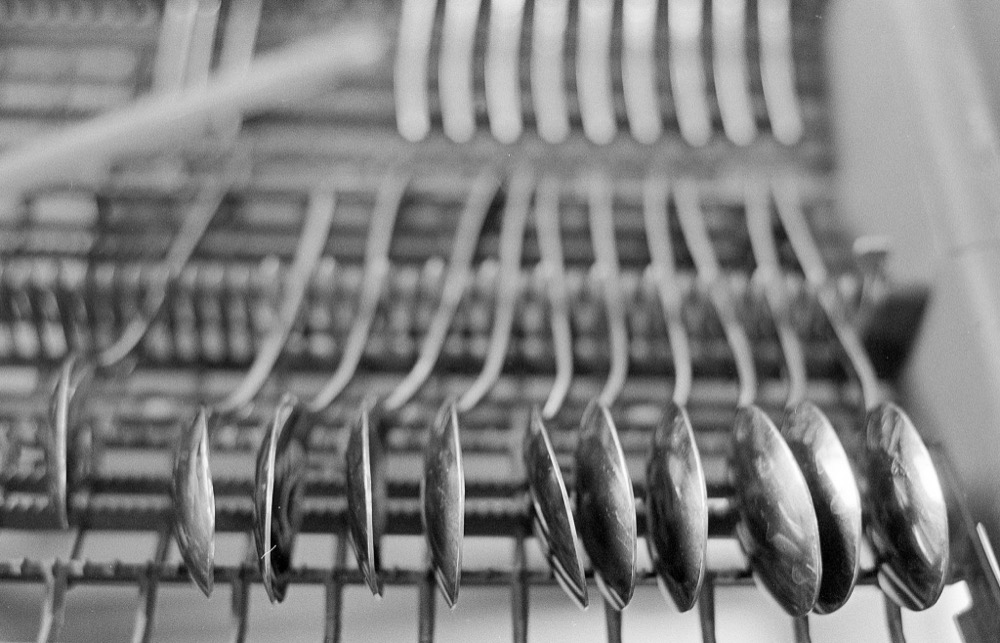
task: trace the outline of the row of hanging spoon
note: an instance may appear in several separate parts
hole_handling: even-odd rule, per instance
[[[490,0],[488,19],[479,0],[443,0],[440,13],[436,2],[405,0],[402,7],[394,73],[396,116],[399,133],[410,142],[424,139],[432,129],[432,46],[440,19],[440,45],[436,78],[441,123],[445,136],[456,142],[467,142],[476,134],[478,111],[475,81],[482,74],[486,113],[492,136],[502,143],[513,143],[524,133],[527,109],[521,80],[525,69],[530,79],[531,115],[540,138],[549,143],[564,142],[571,132],[574,108],[578,109],[584,135],[596,145],[613,142],[620,126],[617,79],[630,134],[640,143],[651,144],[664,137],[667,105],[659,84],[668,84],[678,129],[685,142],[694,147],[706,145],[714,135],[716,105],[725,136],[736,145],[748,145],[759,136],[759,115],[753,88],[759,84],[772,136],[783,145],[793,145],[802,138],[804,127],[796,77],[790,0],[758,0],[756,20],[749,19],[747,0],[668,0],[537,0],[529,5],[523,0]],[[575,59],[575,83],[566,78],[567,68]],[[477,56],[478,38],[483,38],[484,56]],[[660,79],[663,58],[669,79]],[[756,37],[748,33],[750,24],[757,27]],[[657,22],[666,22],[665,38]],[[750,76],[759,69],[760,81]],[[751,64],[751,47],[757,47]]]
[[[947,518],[939,484],[925,448],[903,412],[883,400],[876,377],[834,290],[803,216],[795,184],[780,181],[747,189],[746,209],[754,253],[785,355],[790,382],[789,409],[780,433],[755,402],[756,376],[750,346],[707,235],[697,185],[654,176],[646,183],[644,205],[646,237],[674,357],[675,391],[651,447],[647,477],[650,548],[656,571],[678,606],[688,610],[703,593],[708,515],[704,479],[685,406],[692,379],[687,333],[681,321],[667,217],[671,198],[700,279],[711,296],[736,360],[740,390],[731,467],[741,520],[737,533],[759,581],[791,615],[832,611],[847,601],[857,577],[862,507],[850,465],[823,412],[803,399],[804,366],[779,280],[771,217],[772,199],[795,252],[861,382],[868,415],[859,467],[867,483],[868,534],[876,554],[882,588],[897,602],[914,610],[932,605],[942,589],[948,564]],[[576,459],[575,512],[547,435],[572,382],[572,354],[558,216],[559,182],[546,177],[537,183],[528,170],[514,173],[505,189],[496,173],[484,170],[473,183],[456,232],[442,295],[413,368],[391,393],[362,404],[351,432],[346,460],[350,534],[361,569],[374,593],[381,592],[379,542],[385,523],[386,484],[382,440],[395,415],[430,378],[467,281],[483,224],[499,194],[504,193],[499,263],[502,275],[518,274],[526,221],[533,208],[549,287],[556,374],[551,394],[525,429],[525,460],[537,534],[557,577],[578,604],[588,603],[587,589],[576,534],[580,536],[612,619],[630,600],[636,580],[637,536],[635,501],[615,425],[613,403],[628,379],[627,329],[622,301],[610,182],[599,174],[589,178],[588,219],[610,332],[611,362],[606,385],[582,416]],[[393,174],[384,181],[371,224],[359,308],[337,370],[321,392],[304,405],[290,395],[279,404],[259,455],[255,493],[255,534],[265,586],[273,601],[282,599],[299,519],[302,469],[308,434],[355,375],[388,270],[388,246],[408,180]],[[207,594],[212,589],[214,502],[208,442],[217,418],[239,412],[256,394],[272,369],[301,306],[302,293],[326,241],[335,201],[329,194],[312,194],[294,263],[288,274],[279,318],[246,376],[227,399],[206,404],[185,431],[177,452],[173,487],[179,546],[192,576]],[[517,284],[500,278],[490,345],[481,375],[462,397],[445,403],[429,430],[421,501],[431,563],[448,604],[455,604],[460,589],[464,494],[460,432],[462,416],[486,396],[502,370],[513,319]],[[74,422],[85,399],[77,358],[62,368],[52,408],[49,478],[53,503],[63,520]],[[211,215],[195,208],[164,265],[163,289],[167,289],[206,228]],[[124,351],[110,350],[97,363],[114,364],[136,344],[162,301],[143,313],[123,340]]]

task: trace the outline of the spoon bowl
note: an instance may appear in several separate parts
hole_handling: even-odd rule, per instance
[[[175,515],[175,528],[178,547],[191,578],[206,596],[210,596],[213,589],[214,540],[215,528],[215,500],[213,483],[209,467],[209,453],[208,432],[209,410],[200,406],[193,421],[186,426],[175,459],[172,480],[172,492]]]
[[[660,586],[673,600],[678,610],[683,612],[692,609],[698,599],[705,576],[709,516],[708,515],[706,483],[689,416],[684,408],[672,402],[667,407],[654,432],[651,455],[647,467],[647,543]]]
[[[425,449],[424,474],[420,486],[423,528],[428,542],[432,565],[438,584],[449,607],[453,608],[457,602],[461,575],[462,543],[464,535],[464,519],[465,489],[457,410],[455,402],[445,402],[430,428],[430,435]]]
[[[584,569],[577,553],[577,534],[570,501],[565,486],[560,468],[539,410],[533,407],[524,446],[524,457],[533,512],[533,524],[538,541],[561,586],[581,609],[588,606],[588,595]]]
[[[821,614],[831,613],[844,605],[852,594],[859,575],[862,531],[862,508],[860,495],[849,459],[828,418],[819,407],[808,401],[802,401],[786,411],[781,428],[781,433],[789,447],[805,479],[812,497],[819,529],[822,561],[822,576],[819,596],[814,610]]]
[[[256,462],[253,511],[254,537],[258,555],[258,562],[266,594],[273,604],[284,601],[289,584],[294,542],[302,521],[302,501],[306,462],[306,447],[301,436],[308,420],[301,406],[293,396],[285,395],[279,405],[265,437]]]
[[[581,421],[581,431],[576,453],[577,501],[581,539],[594,567],[598,587],[611,607],[620,611],[631,601],[636,581],[637,546],[637,525],[633,488],[614,422],[607,407],[597,402],[590,402]]]
[[[376,407],[365,406],[351,432],[346,453],[347,476],[346,481],[350,534],[359,567],[372,594],[380,597],[384,589],[379,573],[380,565],[380,543],[386,520],[385,503],[387,494],[384,461],[384,450],[380,427],[380,414]]]
[[[790,616],[803,616],[813,609],[819,597],[822,573],[819,529],[811,495],[805,479],[790,449],[766,414],[755,404],[738,408],[734,426],[734,437],[731,461],[740,518],[735,531],[759,583]]]
[[[880,588],[896,603],[914,611],[927,609],[937,601],[943,590],[949,566],[949,538],[947,510],[940,481],[929,452],[906,413],[894,403],[884,402],[868,412],[866,420],[864,457],[868,487],[865,497],[868,510],[867,532],[875,551]]]

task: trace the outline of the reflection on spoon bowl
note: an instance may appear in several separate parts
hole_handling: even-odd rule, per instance
[[[868,486],[865,505],[870,513],[866,528],[877,558],[879,584],[883,591],[898,604],[912,610],[923,610],[933,605],[941,595],[949,566],[949,544],[948,517],[942,488],[928,450],[906,413],[893,403],[885,402],[869,411],[866,420],[865,443],[865,461]]]
[[[670,595],[680,611],[687,611],[696,604],[705,575],[708,526],[707,489],[703,470],[689,417],[685,409],[670,402],[654,432],[651,456],[647,466],[647,542],[661,588]]]
[[[820,535],[822,563],[822,581],[815,611],[821,614],[831,613],[844,605],[852,594],[859,575],[862,528],[862,512],[860,495],[848,457],[828,418],[819,407],[808,401],[803,401],[786,411],[780,430],[804,476],[812,496]]]
[[[734,429],[732,468],[740,518],[736,529],[738,538],[749,560],[756,579],[790,616],[802,616],[812,610],[819,596],[822,567],[819,532],[816,516],[808,486],[789,448],[765,413],[756,404],[738,408]]]

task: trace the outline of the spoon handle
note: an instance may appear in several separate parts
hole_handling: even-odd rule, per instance
[[[628,372],[629,351],[625,307],[621,297],[621,283],[619,271],[619,259],[616,245],[613,214],[612,191],[605,176],[598,174],[590,180],[588,210],[592,241],[595,257],[595,267],[603,292],[610,336],[610,368],[608,378],[598,400],[606,406],[611,406],[624,386]]]
[[[331,227],[335,208],[335,199],[332,193],[316,193],[310,196],[306,220],[301,230],[295,256],[286,278],[284,296],[275,325],[270,329],[252,364],[237,387],[225,398],[216,405],[216,410],[223,413],[234,411],[246,405],[258,392],[270,374],[296,321],[314,269],[325,248]]]
[[[393,230],[409,179],[401,175],[392,174],[382,183],[374,210],[367,240],[365,258],[364,275],[357,315],[345,342],[343,353],[337,368],[326,384],[309,404],[310,411],[319,412],[332,404],[351,380],[361,359],[389,269],[389,253]]]
[[[847,318],[834,284],[830,277],[819,249],[808,227],[797,188],[791,180],[775,180],[772,187],[778,214],[805,275],[834,331],[837,338],[860,382],[864,404],[867,410],[873,410],[883,399],[875,369],[856,331]]]
[[[489,346],[481,373],[457,403],[460,413],[471,409],[487,394],[501,374],[511,336],[520,283],[517,277],[520,271],[525,226],[533,190],[532,172],[524,168],[512,177],[507,193],[500,239],[499,259],[500,271],[497,281],[496,307]]]
[[[673,402],[679,407],[685,407],[690,394],[693,377],[689,338],[682,317],[682,303],[669,229],[668,210],[669,187],[665,180],[651,175],[645,182],[643,196],[643,208],[646,236],[651,258],[650,275],[654,281],[665,316],[675,375]]]
[[[430,375],[445,342],[448,330],[465,290],[483,224],[490,210],[499,186],[499,179],[493,171],[484,169],[473,183],[469,197],[457,228],[439,305],[427,331],[417,361],[409,372],[386,399],[385,406],[387,411],[399,410],[420,388]]]
[[[163,261],[154,293],[144,306],[142,312],[132,319],[117,341],[97,354],[96,362],[100,368],[109,368],[126,358],[146,335],[152,322],[162,308],[168,295],[208,229],[230,187],[247,168],[248,159],[244,150],[238,150],[229,157],[221,173],[211,175],[199,189]]]
[[[769,195],[760,184],[749,184],[746,195],[746,216],[751,244],[757,267],[757,272],[763,284],[764,291],[785,359],[789,383],[787,407],[792,408],[805,399],[807,388],[807,374],[805,357],[801,341],[791,322],[790,311],[782,283],[782,275],[779,258],[772,231]]]
[[[546,289],[549,301],[556,372],[552,388],[542,410],[542,417],[547,420],[553,418],[560,410],[571,385],[573,374],[573,352],[565,270],[559,216],[559,201],[560,189],[558,180],[548,175],[540,181],[536,196],[535,222],[542,267],[546,281]]]
[[[734,357],[740,388],[738,406],[743,407],[752,404],[757,394],[757,381],[753,357],[749,340],[737,314],[727,282],[721,270],[704,221],[704,215],[700,207],[697,186],[685,180],[675,183],[675,197],[678,215],[683,233],[695,264],[699,279],[707,289],[724,331],[726,338]]]

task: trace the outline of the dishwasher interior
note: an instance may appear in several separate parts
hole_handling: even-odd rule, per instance
[[[879,55],[878,26],[913,21],[923,29],[951,5],[806,0],[4,0],[0,10],[0,443],[0,640],[417,640],[989,641],[1000,631],[1000,576],[988,534],[997,526],[988,441],[992,345],[988,333],[951,344],[949,322],[934,302],[966,291],[932,274],[927,226],[904,218],[911,200],[963,209],[948,191],[978,190],[975,205],[996,208],[977,160],[961,165],[964,128],[948,133],[950,112],[914,101],[908,117],[862,100],[881,70],[908,67]],[[828,417],[850,459],[866,522],[854,594],[830,614],[789,615],[775,594],[784,561],[748,549],[753,480],[776,482],[777,463],[741,457],[733,415],[752,407],[781,427],[798,373],[804,398]],[[686,381],[684,400],[702,473],[705,558],[692,609],[678,610],[658,571],[651,481],[656,437]],[[893,458],[894,487],[882,488],[866,465],[865,413],[882,397],[911,412],[921,437],[906,444],[919,460],[924,442],[947,510],[945,534],[880,532],[880,503],[920,476]],[[885,588],[896,583],[881,551],[901,547],[901,538],[923,552],[944,545],[944,589],[920,610]],[[631,586],[617,592],[615,549],[596,536],[589,492],[606,493],[615,473],[628,491],[612,532],[631,534]],[[954,396],[936,409],[932,394],[963,361],[979,342],[982,362],[969,367],[965,410],[981,419],[944,429]],[[556,550],[548,504],[567,509],[583,587]],[[897,118],[930,130],[926,149],[899,146]],[[924,164],[917,182],[898,168],[938,143],[954,152]],[[916,77],[916,97],[941,98],[941,68]],[[804,585],[819,570],[789,566],[793,584]],[[900,515],[917,524],[921,507],[902,502]],[[978,80],[968,69],[952,81],[968,91]],[[915,35],[895,53],[904,58],[922,45]]]

